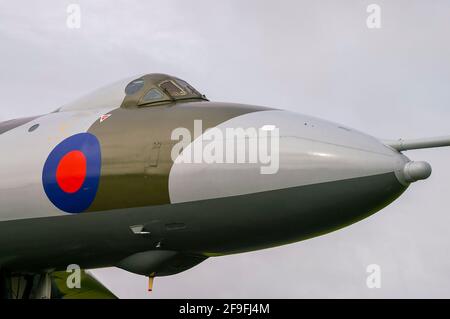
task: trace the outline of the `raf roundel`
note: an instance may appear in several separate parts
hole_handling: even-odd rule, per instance
[[[43,186],[46,194],[49,199],[56,207],[65,212],[74,214],[86,211],[92,204],[96,196],[98,188],[101,169],[101,153],[99,141],[94,135],[87,133],[81,133],[68,138],[55,147],[48,157],[44,166],[42,178]]]

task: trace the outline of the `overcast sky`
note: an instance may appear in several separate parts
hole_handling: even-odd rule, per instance
[[[214,101],[238,102],[276,107],[316,116],[344,124],[382,138],[419,137],[450,134],[450,2],[445,0],[334,1],[265,0],[119,1],[22,1],[0,0],[0,87],[1,93],[0,120],[49,112],[91,90],[122,78],[136,74],[158,72],[173,74],[188,81]],[[379,213],[357,224],[325,236],[283,247],[251,253],[210,259],[193,269],[175,276],[155,279],[155,292],[150,296],[146,293],[146,279],[115,269],[97,270],[96,274],[121,297],[158,298],[238,298],[443,297],[450,298],[450,148],[407,152],[410,159],[430,161],[435,171],[429,180],[415,184],[397,201]],[[381,6],[381,29],[368,29],[366,7],[373,2]],[[382,288],[368,289],[366,267],[371,264],[381,265]],[[81,29],[67,28],[67,5],[78,2],[81,9]]]

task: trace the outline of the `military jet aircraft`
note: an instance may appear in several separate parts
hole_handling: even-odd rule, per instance
[[[328,233],[354,223],[377,212],[400,196],[411,183],[430,177],[431,169],[429,163],[410,161],[402,152],[407,150],[450,145],[450,137],[415,140],[383,141],[342,125],[274,108],[225,103],[211,102],[188,83],[176,77],[163,74],[148,74],[117,82],[45,115],[0,122],[0,251],[1,293],[6,298],[114,297],[90,273],[83,273],[82,288],[68,289],[65,285],[67,266],[76,264],[84,270],[114,266],[148,277],[151,290],[154,277],[173,275],[194,267],[210,257],[246,252],[297,242]],[[183,134],[192,139],[179,141]],[[227,132],[242,133],[229,136]]]

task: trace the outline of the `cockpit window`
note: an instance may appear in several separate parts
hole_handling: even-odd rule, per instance
[[[172,97],[176,97],[183,96],[187,95],[187,92],[185,91],[173,81],[169,80],[170,81],[165,81],[159,84],[159,86],[162,90],[166,92]]]
[[[201,96],[201,94],[194,88],[186,82],[182,80],[178,79],[176,79],[176,83],[187,92],[189,93],[187,94],[193,94],[199,96]]]
[[[160,100],[164,98],[164,96],[158,89],[154,88],[153,88],[149,90],[143,98],[142,101],[144,103],[154,102]]]
[[[136,93],[142,89],[145,83],[143,79],[137,79],[128,84],[126,88],[125,89],[125,93],[128,95],[132,95]]]

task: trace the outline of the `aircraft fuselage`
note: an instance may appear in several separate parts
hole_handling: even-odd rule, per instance
[[[344,126],[307,116],[270,108],[190,99],[138,107],[126,96],[120,105],[63,109],[46,115],[0,124],[0,145],[3,151],[0,161],[0,268],[21,272],[34,272],[64,269],[70,264],[77,264],[84,268],[118,266],[143,275],[152,268],[147,252],[177,252],[182,256],[179,268],[161,267],[157,275],[167,275],[186,269],[208,257],[256,250],[291,243],[327,233],[354,223],[380,210],[401,195],[410,183],[402,172],[409,160],[402,154],[372,137]],[[215,128],[224,132],[228,129],[274,127],[279,129],[277,169],[265,175],[260,168],[271,165],[255,162],[185,162],[173,156],[173,149],[179,141],[173,138],[174,128],[184,128],[197,138],[180,151],[180,156],[199,145],[201,138],[195,134],[195,122],[201,121],[204,129]],[[213,142],[221,146],[227,145],[226,135]],[[246,140],[251,142],[254,136],[247,136]]]

